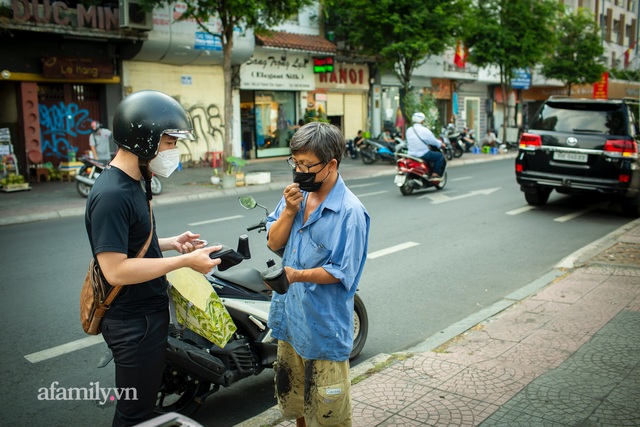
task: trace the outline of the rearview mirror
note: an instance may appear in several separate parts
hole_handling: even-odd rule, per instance
[[[257,202],[255,200],[252,196],[242,196],[244,197],[239,197],[239,201],[242,207],[246,209],[252,209],[256,207],[257,206]]]

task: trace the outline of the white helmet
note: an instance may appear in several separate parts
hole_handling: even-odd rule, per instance
[[[415,123],[422,123],[426,118],[426,116],[421,112],[417,112],[412,115],[412,122]]]

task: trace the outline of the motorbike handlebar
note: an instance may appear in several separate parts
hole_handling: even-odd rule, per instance
[[[263,219],[257,224],[247,227],[247,231],[251,231],[257,229],[260,231],[266,231],[266,219],[267,218]]]

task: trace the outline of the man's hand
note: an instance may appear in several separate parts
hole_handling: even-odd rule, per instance
[[[301,205],[303,198],[300,188],[298,183],[292,183],[287,186],[284,190],[283,194],[285,199],[286,205],[285,209],[295,214],[301,209]]]
[[[210,272],[215,266],[221,263],[221,258],[212,259],[208,256],[212,253],[222,249],[222,246],[218,245],[195,250],[185,255],[184,256],[189,258],[188,262],[190,268],[202,274],[206,274]]]
[[[178,252],[184,254],[192,252],[197,249],[203,248],[206,244],[206,241],[199,240],[201,234],[197,234],[187,231],[180,235],[175,238],[175,240],[172,244],[173,248]]]

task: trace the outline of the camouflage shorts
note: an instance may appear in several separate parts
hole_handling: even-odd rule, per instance
[[[284,417],[288,419],[305,417],[307,427],[322,426],[337,426],[350,427],[352,423],[352,412],[350,392],[349,360],[338,362],[323,360],[312,360],[304,359],[297,354],[290,344],[279,340],[278,347],[278,358],[274,366],[275,372],[275,389],[279,407]]]

